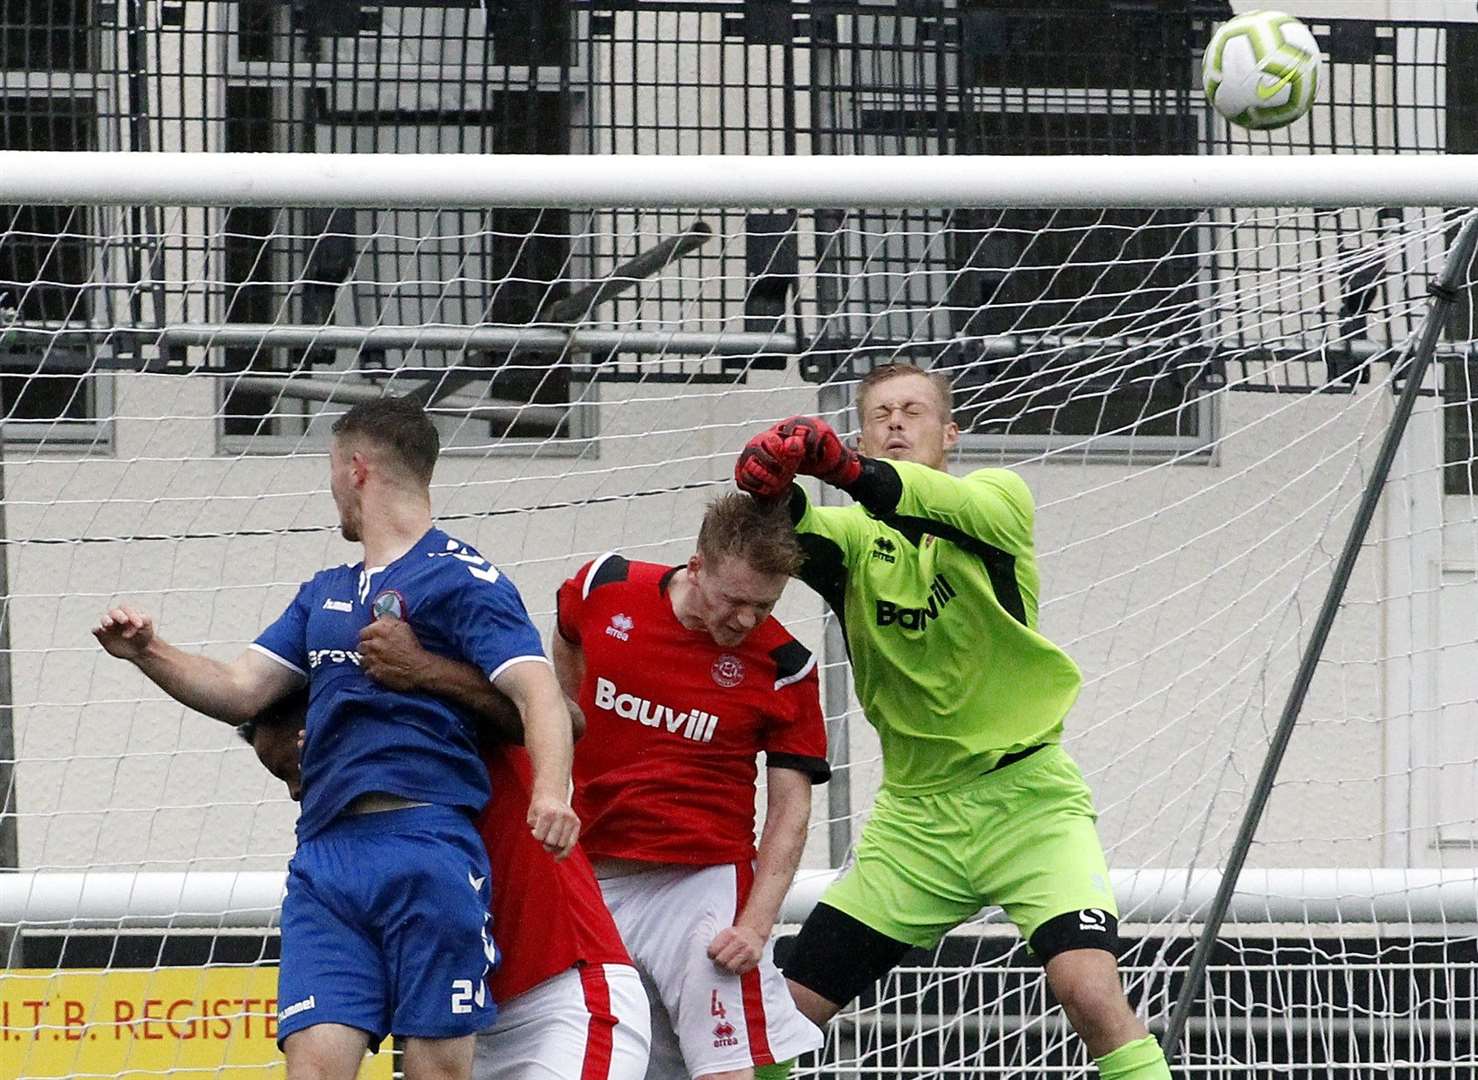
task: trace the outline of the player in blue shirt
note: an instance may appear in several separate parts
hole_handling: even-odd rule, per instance
[[[487,774],[478,754],[475,717],[439,697],[388,690],[362,672],[357,651],[360,633],[378,618],[406,619],[428,650],[476,664],[519,709],[535,774],[527,825],[549,851],[560,858],[574,846],[579,823],[569,804],[571,725],[563,697],[515,587],[474,550],[432,526],[429,486],[440,444],[434,427],[418,405],[405,399],[385,398],[353,407],[333,426],[330,485],[345,539],[363,544],[363,562],[324,570],[302,585],[286,611],[231,663],[183,652],[158,637],[148,616],[123,606],[109,611],[93,632],[108,653],[129,660],[176,700],[204,714],[238,725],[307,683],[309,700],[302,757],[302,808],[282,913],[282,963],[279,976],[279,1041],[286,1053],[289,1080],[352,1080],[365,1053],[392,1032],[403,1047],[406,1080],[465,1080],[470,1074],[474,1035],[495,1018],[484,979],[496,955],[487,924],[490,885],[486,851],[472,821],[488,798]]]

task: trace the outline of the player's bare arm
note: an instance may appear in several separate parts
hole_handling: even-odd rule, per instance
[[[411,626],[400,619],[378,619],[362,629],[359,635],[359,649],[362,667],[371,678],[393,690],[427,692],[445,698],[488,722],[491,734],[500,741],[521,744],[524,736],[522,722],[512,701],[493,686],[475,666],[435,654],[422,647]]]
[[[958,431],[926,375],[902,376],[882,387],[874,388],[859,410],[862,421],[860,452],[847,447],[824,419],[800,416],[787,419],[751,438],[736,463],[735,476],[738,487],[766,501],[790,497],[793,520],[805,514],[808,500],[792,484],[797,475],[811,475],[847,493],[875,517],[903,516],[935,523],[942,534],[955,532],[1013,553],[1030,548],[1034,512],[1030,491],[1018,475],[1007,469],[981,469],[961,478],[944,471],[948,453],[958,443]]]
[[[200,713],[233,725],[245,722],[302,684],[303,675],[253,650],[247,650],[229,663],[184,651],[158,637],[151,616],[135,609],[121,606],[108,610],[91,633],[111,656],[129,661],[175,700]]]
[[[524,740],[523,722],[514,703],[493,685],[476,666],[433,653],[423,647],[409,623],[394,619],[379,619],[366,626],[359,634],[359,650],[364,671],[378,682],[393,690],[426,692],[448,699],[487,722],[487,734],[501,742],[522,745]],[[573,737],[577,739],[583,734],[583,714],[573,702],[566,700],[566,707],[570,710]]]
[[[583,652],[579,646],[568,641],[557,631],[553,636],[552,649],[552,659],[557,679],[565,695],[572,700],[578,700],[581,686],[585,673],[585,660]]]
[[[527,661],[511,665],[498,675],[494,685],[514,702],[522,719],[526,746],[533,768],[533,790],[527,820],[535,837],[552,853],[561,859],[570,853],[578,839],[579,820],[570,803],[571,771],[573,755],[573,742],[570,717],[565,704],[565,697],[551,667],[543,662]]]
[[[791,768],[771,767],[767,769],[767,814],[756,855],[755,876],[748,899],[733,926],[720,931],[709,947],[709,956],[720,967],[734,975],[744,974],[758,965],[802,856],[811,809],[812,780],[808,775]]]

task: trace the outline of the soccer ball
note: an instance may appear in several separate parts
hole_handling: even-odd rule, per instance
[[[1300,118],[1309,110],[1317,89],[1321,59],[1317,43],[1306,26],[1291,16],[1275,11],[1256,11],[1237,16],[1222,25],[1211,38],[1203,57],[1203,89],[1215,110],[1234,124],[1253,129],[1280,128]]]

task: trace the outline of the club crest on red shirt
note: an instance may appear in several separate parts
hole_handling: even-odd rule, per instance
[[[739,657],[732,654],[722,654],[714,663],[711,669],[713,681],[722,687],[731,688],[739,685],[745,677],[745,672],[743,664]]]

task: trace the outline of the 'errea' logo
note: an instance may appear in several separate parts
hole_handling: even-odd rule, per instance
[[[931,586],[928,607],[902,607],[890,601],[880,599],[876,601],[876,623],[879,627],[896,626],[905,630],[924,630],[930,621],[938,617],[945,605],[957,595],[955,591],[943,574],[937,574]]]
[[[893,541],[886,537],[880,536],[874,539],[874,547],[870,558],[890,564],[897,563],[895,554],[896,546]]]

